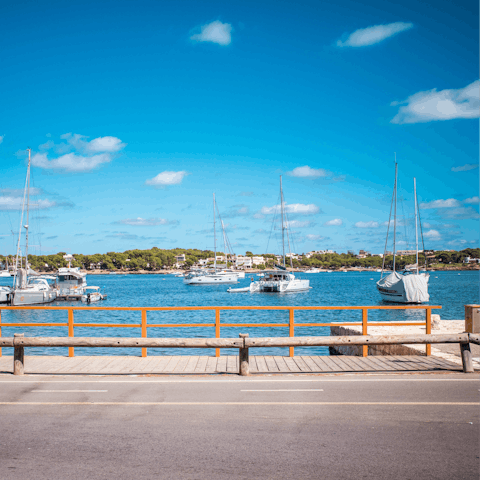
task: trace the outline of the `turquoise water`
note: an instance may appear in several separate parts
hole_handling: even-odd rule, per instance
[[[375,286],[380,274],[369,272],[328,273],[298,275],[310,279],[311,290],[292,294],[228,293],[226,285],[198,286],[183,285],[183,279],[170,275],[91,275],[87,277],[88,284],[100,286],[108,295],[108,299],[95,305],[102,306],[148,307],[161,306],[326,306],[387,305],[380,300]],[[464,319],[464,304],[479,303],[479,272],[430,272],[430,305],[442,305],[442,310],[432,312],[440,314],[442,319]],[[181,311],[177,312],[148,312],[148,323],[178,324],[179,327],[166,329],[148,328],[148,337],[194,337],[205,338],[214,337],[215,332],[213,327],[197,328],[180,327],[181,323],[214,323],[215,311]],[[221,311],[221,323],[288,323],[288,311]],[[128,324],[140,322],[141,312],[102,311],[94,312],[75,312],[75,322]],[[67,311],[2,311],[2,322],[67,322]],[[295,322],[361,321],[361,311],[296,311]],[[424,311],[407,310],[369,311],[369,321],[422,321],[425,317]],[[121,328],[76,327],[75,336],[105,337],[109,336],[140,337],[140,328]],[[2,327],[2,336],[9,336],[23,332],[28,336],[67,336],[67,327],[40,327]],[[221,337],[238,337],[238,333],[248,333],[252,336],[288,336],[288,328],[237,328],[221,327]],[[140,355],[140,349],[75,348],[75,355]],[[149,355],[195,354],[200,355],[212,355],[213,349],[149,349]],[[314,335],[329,335],[329,327],[297,327],[294,333],[299,336]],[[67,355],[67,348],[27,349],[26,354]],[[328,355],[328,348],[324,347],[296,348],[295,354]],[[286,354],[287,349],[252,349],[252,354]],[[84,306],[78,302],[58,302],[51,305],[71,306]],[[238,287],[247,286],[251,277],[239,281]],[[12,349],[3,348],[4,355],[12,355]],[[237,354],[236,350],[221,350],[225,354]],[[7,279],[0,279],[3,286],[12,282]]]

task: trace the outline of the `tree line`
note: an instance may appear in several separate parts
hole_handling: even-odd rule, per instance
[[[198,263],[199,260],[213,258],[214,252],[210,250],[188,249],[178,248],[167,250],[154,247],[148,250],[133,249],[122,252],[109,252],[105,254],[95,254],[91,255],[73,254],[72,266],[88,270],[95,269],[110,271],[138,271],[142,270],[151,271],[172,268],[176,265],[176,256],[185,254],[185,262],[182,268],[187,269]],[[367,268],[382,268],[383,258],[376,256],[369,256],[365,258],[357,258],[353,255],[342,253],[312,255],[312,258],[292,259],[293,268],[307,268],[311,267],[335,270],[342,268],[354,267]],[[456,265],[463,264],[465,257],[480,258],[480,248],[472,249],[468,248],[461,251],[437,251],[427,255],[428,264],[440,269],[442,265]],[[52,255],[29,255],[29,263],[34,271],[45,272],[55,271],[61,267],[66,267],[69,263],[64,259],[65,251]],[[401,269],[408,265],[415,263],[415,256],[396,257],[396,269]],[[272,268],[276,262],[275,254],[258,254],[266,259],[265,264],[259,265],[259,269]],[[386,268],[393,268],[393,256],[386,256],[385,261]],[[8,255],[8,265],[14,264],[14,256]],[[4,269],[6,257],[0,254],[0,260]],[[419,263],[424,265],[424,256],[420,253]],[[253,252],[247,252],[247,256],[253,256]],[[229,261],[226,266],[234,266]],[[216,254],[223,256],[221,251]],[[290,264],[289,258],[286,264]]]

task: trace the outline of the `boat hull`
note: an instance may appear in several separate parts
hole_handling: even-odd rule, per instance
[[[14,291],[14,292],[11,304],[14,306],[23,306],[43,304],[50,303],[55,300],[57,295],[55,291],[32,291],[19,289]]]
[[[191,278],[185,278],[183,283],[190,285],[204,285],[221,284],[238,283],[238,276],[235,274],[221,275],[217,275],[213,274],[211,275],[201,275],[195,276]]]

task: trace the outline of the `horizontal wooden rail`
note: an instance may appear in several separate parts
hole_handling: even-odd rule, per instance
[[[205,306],[171,307],[108,307],[86,306],[0,306],[0,339],[2,327],[68,327],[68,337],[74,338],[75,328],[140,328],[142,338],[147,338],[149,328],[215,328],[215,338],[221,338],[221,328],[288,328],[289,337],[295,337],[295,327],[362,326],[362,335],[368,335],[368,326],[425,326],[427,335],[431,333],[431,309],[441,309],[441,306],[427,305],[390,305],[388,306]],[[229,323],[221,323],[220,314],[221,310],[226,311],[289,311],[288,323]],[[152,324],[147,322],[147,312],[156,312],[215,311],[215,323],[196,323]],[[129,323],[125,324],[105,323],[75,322],[73,313],[84,311],[130,311],[141,312],[141,323]],[[68,322],[11,322],[3,323],[1,317],[2,310],[24,311],[37,310],[46,311],[55,310],[68,311]],[[338,322],[295,322],[295,311],[358,311],[362,313],[361,321]],[[399,322],[368,322],[368,310],[425,310],[425,321]],[[74,356],[74,346],[69,346],[69,356]],[[363,356],[367,356],[369,347],[363,346]],[[290,346],[289,356],[294,356],[294,347]],[[430,344],[426,344],[426,354],[430,355]],[[216,357],[220,356],[220,347],[216,347]],[[146,345],[142,351],[142,356],[147,356]],[[2,355],[0,343],[0,357]]]
[[[480,345],[480,334],[471,334],[470,332],[469,337],[470,343],[474,343],[475,344]]]
[[[446,334],[355,336],[313,337],[279,337],[249,338],[247,334],[240,334],[238,338],[211,338],[207,339],[187,338],[104,338],[78,337],[74,338],[64,337],[24,337],[24,334],[17,334],[13,337],[0,338],[0,345],[14,347],[14,374],[24,374],[24,347],[136,347],[143,348],[147,347],[158,348],[239,348],[239,375],[249,375],[249,348],[276,347],[351,345],[376,345],[460,343],[460,348],[464,373],[474,373],[472,357],[470,349],[470,341],[479,342],[479,335],[464,333],[462,334]]]

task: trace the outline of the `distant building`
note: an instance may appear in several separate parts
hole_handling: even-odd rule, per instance
[[[185,263],[186,258],[185,254],[183,254],[175,256],[176,266],[176,268],[178,268]]]
[[[476,258],[469,257],[465,257],[464,259],[464,263],[480,263],[480,259]]]

